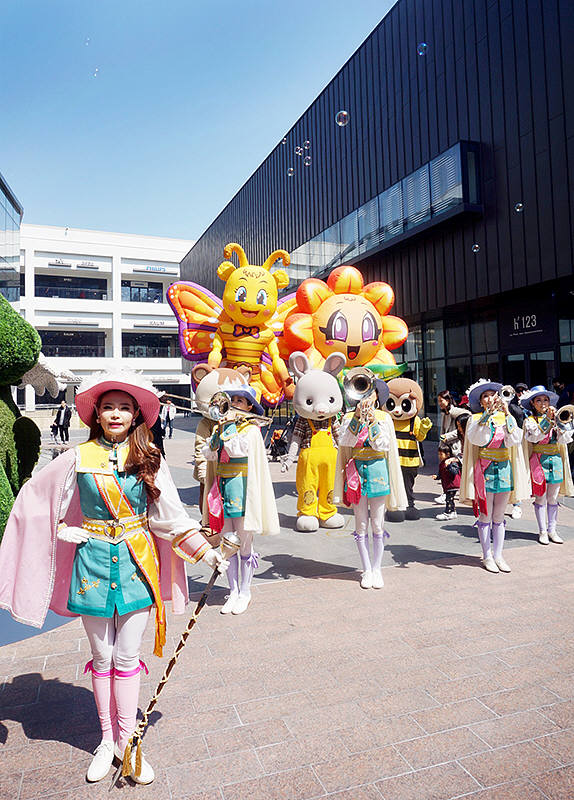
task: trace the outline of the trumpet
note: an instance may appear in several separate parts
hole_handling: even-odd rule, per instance
[[[558,428],[564,431],[570,431],[574,430],[574,405],[568,405],[564,406],[555,412],[555,423]]]
[[[352,404],[359,403],[370,395],[375,387],[375,376],[373,372],[365,367],[359,366],[349,370],[344,377],[343,382],[343,389],[346,399]]]
[[[221,425],[239,420],[248,419],[261,426],[271,424],[271,418],[234,408],[231,404],[229,396],[224,392],[216,392],[213,396],[209,404],[208,413],[209,418]]]
[[[498,395],[508,404],[512,401],[516,394],[514,388],[510,385],[505,385],[498,391]]]

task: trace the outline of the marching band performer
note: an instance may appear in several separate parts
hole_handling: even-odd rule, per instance
[[[352,506],[355,519],[355,530],[354,534],[362,565],[361,587],[380,589],[384,584],[381,568],[384,549],[384,529],[385,509],[404,511],[408,504],[402,476],[394,425],[388,413],[383,410],[389,395],[389,388],[385,382],[375,378],[371,372],[374,387],[370,393],[357,403],[356,411],[345,414],[341,424],[334,494],[334,502]],[[370,559],[368,533],[369,515],[373,539],[373,560]]]
[[[84,669],[90,673],[103,738],[86,773],[90,783],[106,777],[115,756],[121,760],[136,723],[141,669],[148,670],[140,657],[142,640],[152,606],[156,606],[154,654],[160,656],[166,640],[165,600],[172,599],[175,613],[182,613],[188,592],[183,559],[195,563],[202,560],[223,572],[227,564],[198,531],[199,525],[186,515],[166,463],[152,442],[149,430],[159,413],[159,399],[151,383],[133,372],[101,373],[84,380],[75,399],[79,416],[90,429],[90,440],[65,452],[33,476],[21,489],[13,508],[0,549],[0,607],[6,608],[16,620],[41,628],[49,608],[65,616],[81,615],[93,656]],[[136,765],[135,752],[131,754],[132,779],[145,785],[154,780],[154,771],[146,759]]]
[[[504,511],[507,503],[527,498],[529,494],[528,477],[520,444],[522,440],[522,431],[509,411],[507,403],[499,394],[503,384],[481,379],[467,389],[468,403],[473,414],[466,428],[460,496],[461,502],[472,502],[478,519],[477,526],[483,556],[482,563],[486,570],[494,573],[512,571],[502,555],[505,535]]]
[[[561,423],[556,409],[558,395],[540,385],[523,394],[520,401],[523,407],[532,414],[525,418],[523,426],[527,458],[529,463],[535,514],[539,531],[538,541],[545,546],[551,542],[559,544],[563,543],[563,539],[557,534],[556,529],[559,504],[558,499],[559,495],[568,496],[574,495],[574,486],[568,460],[567,446],[572,440],[572,425],[568,426]]]
[[[254,533],[278,534],[280,529],[274,493],[265,449],[259,426],[248,415],[263,416],[264,410],[257,400],[256,388],[247,384],[244,388],[232,388],[225,392],[230,399],[232,408],[240,413],[225,421],[226,413],[202,452],[208,462],[207,483],[211,488],[205,500],[210,510],[219,510],[223,519],[223,533],[234,530],[241,539],[240,552],[229,559],[228,577],[230,592],[228,599],[220,610],[222,614],[241,614],[246,610],[251,600],[251,585],[254,571],[258,564],[258,555],[253,548]],[[212,402],[217,402],[217,395]]]

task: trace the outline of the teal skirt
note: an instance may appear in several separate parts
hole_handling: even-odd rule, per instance
[[[154,599],[152,591],[132,555],[125,541],[114,544],[100,539],[90,539],[76,547],[67,606],[69,611],[82,615],[105,617],[112,617],[116,611],[121,615],[153,605]]]
[[[362,496],[373,497],[378,497],[388,495],[390,491],[389,477],[387,459],[383,458],[370,460],[361,460],[355,457],[355,464],[361,480],[361,492]]]

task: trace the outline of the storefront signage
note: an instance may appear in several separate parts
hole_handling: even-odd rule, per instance
[[[135,323],[133,327],[162,327],[169,323],[164,320],[151,320],[144,323]]]
[[[73,265],[60,259],[56,259],[50,262],[49,261],[49,266],[70,267]]]
[[[72,318],[62,318],[55,320],[49,320],[48,323],[50,325],[71,325],[84,326],[99,327],[99,322],[88,321]]]
[[[532,302],[531,304],[508,309],[501,313],[500,320],[501,343],[504,349],[512,349],[525,346],[553,346],[555,341],[556,317],[552,309],[543,303]]]
[[[164,266],[156,265],[148,265],[141,267],[134,267],[133,272],[148,272],[169,274],[174,275],[178,275],[178,269]]]

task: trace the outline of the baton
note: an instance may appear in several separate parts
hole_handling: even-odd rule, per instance
[[[108,791],[111,792],[120,777],[131,775],[131,755],[136,746],[136,759],[135,774],[137,775],[141,769],[141,743],[149,722],[149,717],[155,707],[160,694],[167,682],[200,612],[206,603],[209,594],[219,574],[216,567],[189,620],[186,628],[181,635],[180,639],[158,685],[144,713],[142,718],[128,742],[125,749],[123,759],[114,774],[113,779]],[[240,545],[239,536],[233,531],[224,534],[221,544],[222,555],[227,560],[238,552]]]

